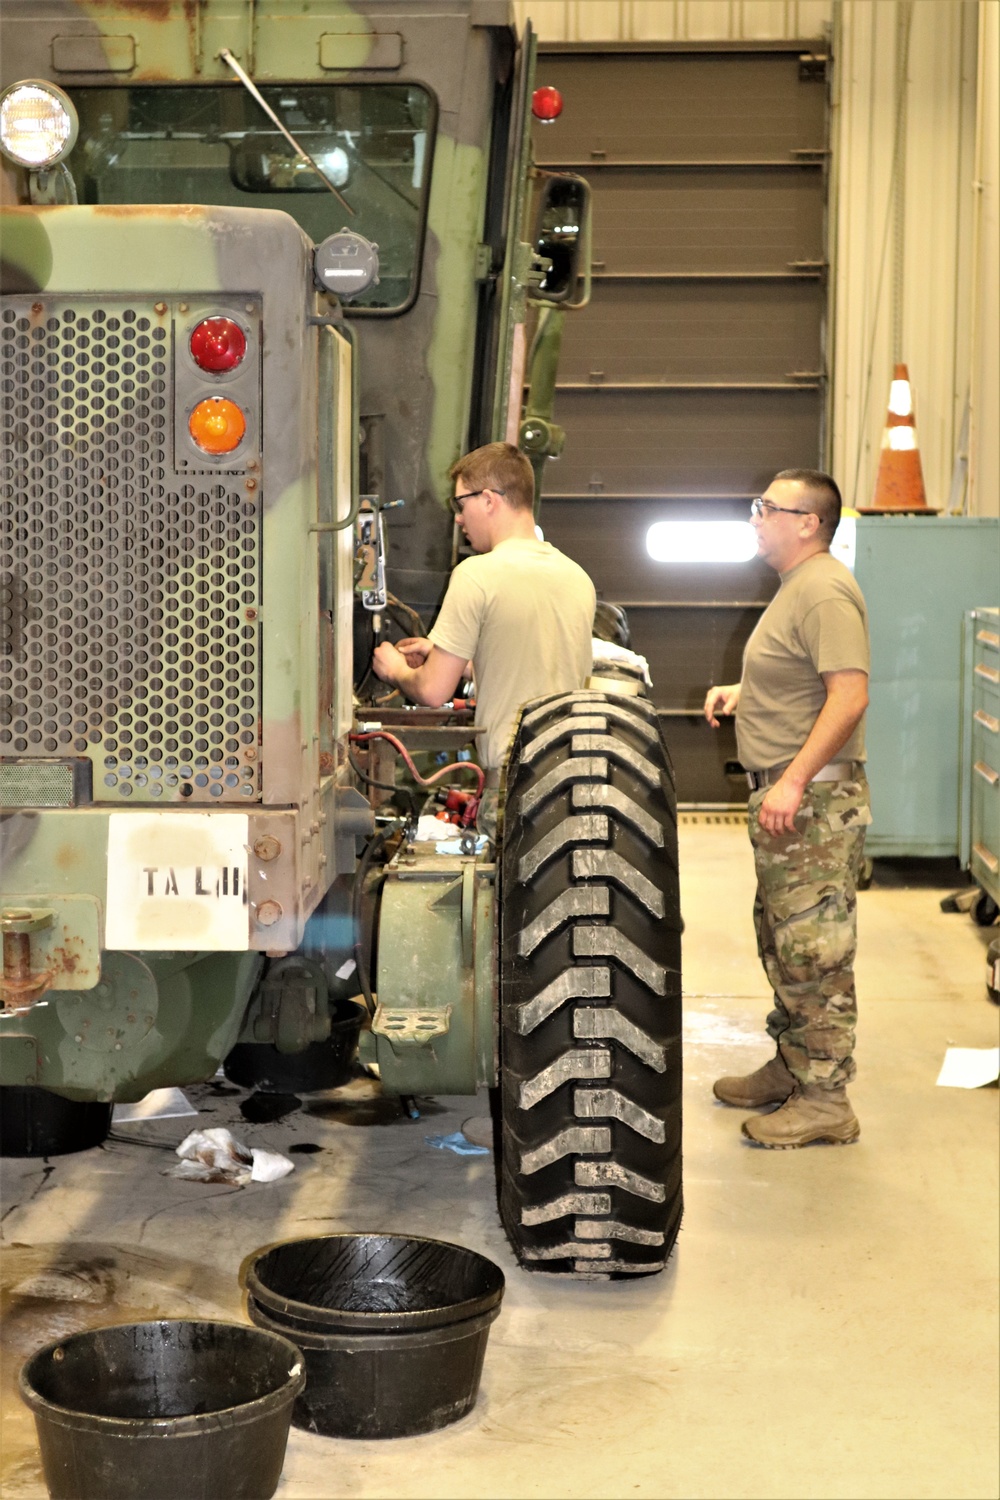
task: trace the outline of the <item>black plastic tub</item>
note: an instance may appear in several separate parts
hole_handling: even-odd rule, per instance
[[[312,1043],[298,1054],[283,1053],[271,1043],[237,1043],[222,1063],[225,1075],[232,1083],[266,1092],[309,1092],[333,1089],[341,1086],[353,1076],[353,1063],[365,1011],[364,1005],[350,999],[337,1001],[332,1012],[330,1037],[324,1041]]]
[[[504,1287],[503,1271],[486,1257],[460,1246],[430,1239],[382,1234],[342,1234],[286,1242],[256,1256],[248,1271],[249,1315],[257,1326],[287,1335],[302,1351],[308,1375],[307,1389],[296,1401],[293,1424],[329,1436],[364,1439],[400,1437],[434,1430],[461,1419],[476,1403],[490,1326],[499,1313]]]
[[[280,1479],[294,1401],[306,1383],[302,1355],[286,1338],[257,1328],[218,1322],[164,1321],[111,1327],[79,1333],[45,1347],[25,1363],[20,1374],[20,1394],[34,1413],[46,1484],[54,1500],[270,1500]]]
[[[72,1153],[91,1148],[102,1143],[110,1131],[113,1107],[111,1103],[73,1101],[39,1087],[19,1085],[0,1086],[0,1156],[12,1158],[25,1157],[41,1157]]]

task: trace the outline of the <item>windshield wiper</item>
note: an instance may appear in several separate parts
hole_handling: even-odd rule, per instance
[[[228,49],[222,49],[218,55],[232,70],[251,96],[264,111],[297,153],[298,157],[308,163],[350,215],[354,217],[354,211],[315,160],[299,143],[286,127],[274,110],[270,107],[246,72]]]

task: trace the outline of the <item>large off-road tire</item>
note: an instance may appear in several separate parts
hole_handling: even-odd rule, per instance
[[[587,1277],[647,1274],[664,1268],[681,1219],[681,973],[675,789],[671,764],[653,709],[646,699],[583,690],[537,701],[522,714],[508,767],[501,859],[501,1214],[511,1243],[525,1268]]]

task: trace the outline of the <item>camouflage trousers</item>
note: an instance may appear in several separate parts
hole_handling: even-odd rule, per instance
[[[773,836],[761,829],[757,816],[767,788],[756,790],[748,801],[748,822],[758,881],[754,912],[759,954],[774,994],[774,1005],[766,1026],[791,1074],[799,1081],[831,1088],[843,1086],[855,1076],[854,1053],[857,1007],[853,968],[857,945],[856,887],[863,860],[865,828],[871,820],[868,785],[863,775],[857,780],[808,784],[791,834]]]

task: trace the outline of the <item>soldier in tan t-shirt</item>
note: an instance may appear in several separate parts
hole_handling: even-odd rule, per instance
[[[450,472],[455,484],[454,506],[460,527],[478,555],[462,561],[454,571],[431,635],[378,646],[374,656],[374,671],[418,703],[438,707],[452,696],[471,662],[477,695],[476,724],[486,729],[480,753],[495,788],[521,704],[544,694],[583,688],[591,671],[595,588],[585,571],[554,547],[536,538],[533,508],[535,479],[528,459],[511,444],[497,443],[481,447],[457,462]]]
[[[866,605],[852,574],[828,552],[842,510],[839,490],[829,475],[802,469],[782,471],[751,508],[760,555],[780,574],[780,587],[746,645],[741,683],[710,688],[705,701],[705,718],[716,728],[719,714],[736,714],[737,746],[751,785],[748,824],[758,879],[754,913],[760,955],[775,995],[766,1029],[777,1045],[776,1056],[749,1076],[718,1079],[713,1090],[722,1102],[747,1108],[779,1104],[777,1111],[744,1121],[743,1134],[757,1145],[786,1149],[819,1141],[844,1144],[856,1139],[860,1128],[845,1091],[856,1070],[853,1057],[857,1011],[853,972],[856,943],[856,887],[863,859],[865,827],[871,820],[865,774],[864,715],[868,700],[869,642]]]

